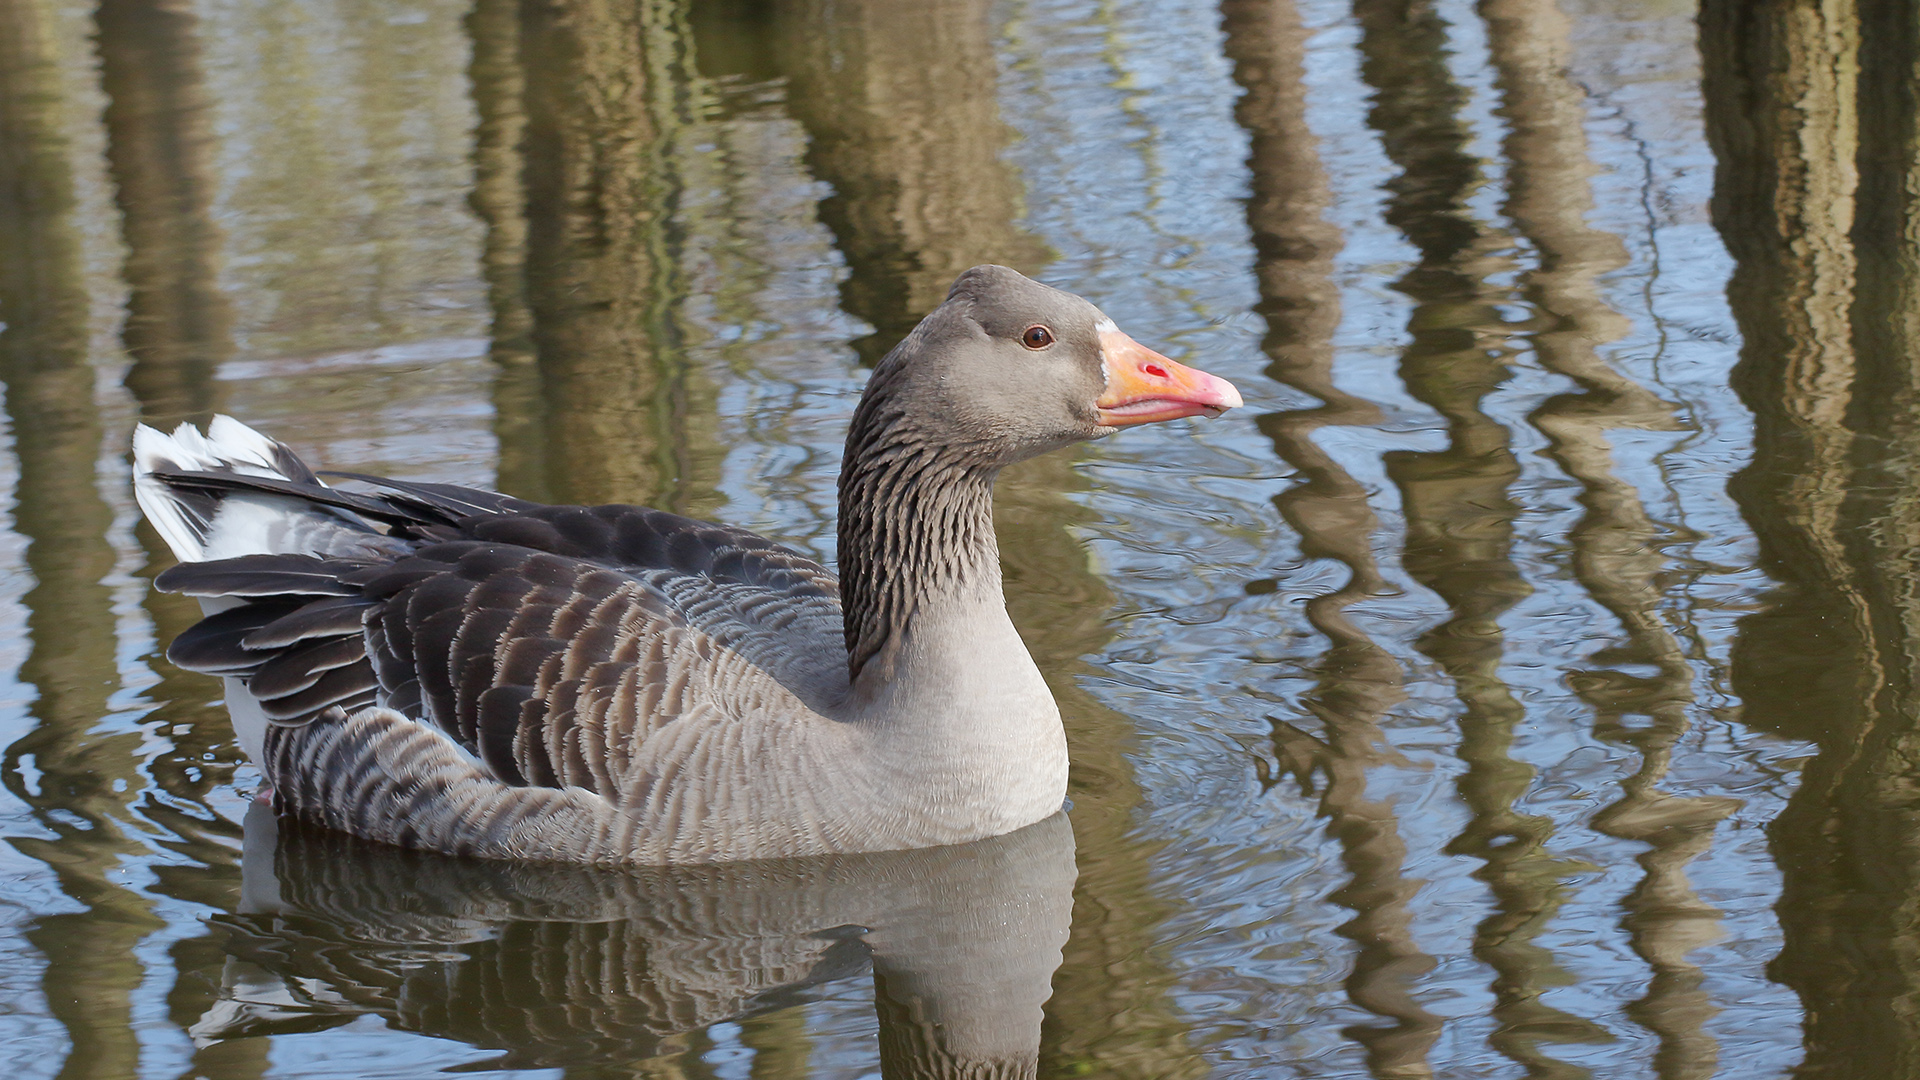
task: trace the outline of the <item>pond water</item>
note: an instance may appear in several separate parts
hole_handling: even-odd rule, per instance
[[[1920,1076],[1920,712],[1920,412],[1920,183],[1914,6],[1898,1],[1818,19],[1778,0],[1220,0],[0,0],[0,494],[0,1038],[23,1078],[497,1075],[771,1078],[935,1075],[900,1019],[927,986],[951,1032],[984,1031],[1046,999],[1023,1054],[1044,1078]],[[974,849],[762,872],[603,875],[427,860],[272,827],[211,680],[171,668],[162,649],[198,612],[148,585],[171,558],[134,511],[124,464],[132,426],[233,413],[332,467],[471,483],[551,501],[638,501],[747,526],[830,561],[840,440],[866,370],[974,262],[1001,261],[1095,300],[1138,340],[1236,382],[1248,406],[1216,421],[1141,428],[1004,476],[997,510],[1012,613],[1061,702],[1074,761],[1069,819]]]

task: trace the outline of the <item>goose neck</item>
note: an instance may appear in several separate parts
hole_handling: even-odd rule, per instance
[[[888,677],[916,622],[937,613],[986,608],[1004,618],[998,551],[992,520],[992,490],[996,469],[928,440],[894,437],[850,448],[840,483],[839,556],[844,623],[850,679],[858,682],[864,670]]]

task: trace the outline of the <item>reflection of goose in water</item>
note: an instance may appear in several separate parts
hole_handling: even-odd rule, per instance
[[[192,1028],[200,1042],[317,1030],[372,1013],[399,1028],[505,1052],[501,1068],[626,1063],[653,1056],[667,1037],[792,1004],[805,987],[873,967],[885,1077],[1034,1076],[1043,1009],[1069,930],[1075,872],[1072,829],[1063,813],[1009,835],[967,845],[902,852],[679,867],[608,870],[455,859],[375,845],[287,820],[258,805],[248,818],[242,913],[222,919],[231,933],[226,998]]]

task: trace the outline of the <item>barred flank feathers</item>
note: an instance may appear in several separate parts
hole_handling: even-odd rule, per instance
[[[267,771],[274,780],[276,808],[320,825],[398,846],[480,857],[600,864],[621,863],[632,848],[635,821],[602,799],[579,789],[511,788],[499,782],[445,735],[387,709],[373,707],[344,717],[335,712],[303,727],[271,729],[266,745]]]

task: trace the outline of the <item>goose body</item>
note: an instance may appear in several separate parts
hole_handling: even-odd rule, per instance
[[[209,615],[170,646],[176,664],[223,677],[239,741],[264,772],[278,810],[374,840],[454,854],[589,863],[678,863],[900,849],[959,843],[1013,831],[1057,812],[1064,798],[1068,757],[1057,707],[1005,612],[991,516],[992,480],[1003,465],[1129,424],[1218,411],[1241,403],[1232,386],[1137,346],[1089,303],[994,266],[963,273],[947,300],[877,366],[854,417],[841,479],[840,576],[758,535],[638,506],[551,507],[474,489],[352,475],[356,490],[327,485],[288,448],[225,416],[207,428],[135,432],[135,490],[143,510],[180,559],[155,586],[199,597]]]

